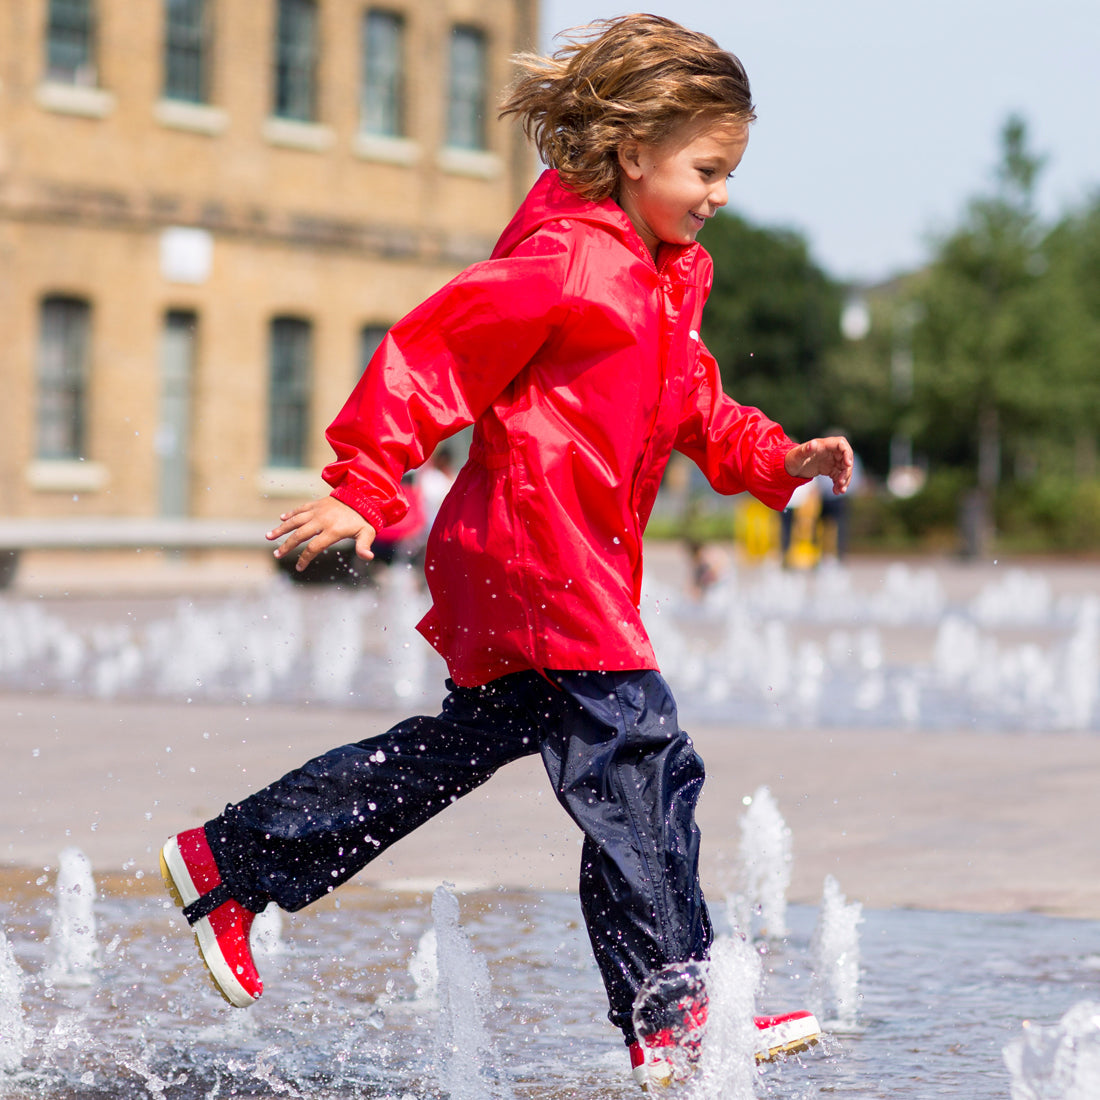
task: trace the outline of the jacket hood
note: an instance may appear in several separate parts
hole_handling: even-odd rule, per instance
[[[565,219],[577,220],[599,227],[619,239],[627,248],[645,258],[651,258],[648,249],[623,209],[611,198],[596,202],[585,199],[563,183],[556,169],[547,169],[542,173],[501,235],[493,252],[493,259],[509,255],[527,238],[549,223]],[[662,244],[660,254],[661,267],[673,264],[682,272],[689,272],[698,259],[706,254],[700,245],[695,243],[685,246]]]

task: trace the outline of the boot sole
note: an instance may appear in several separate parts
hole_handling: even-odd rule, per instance
[[[821,1037],[820,1032],[812,1035],[793,1039],[785,1043],[770,1047],[767,1051],[758,1051],[755,1056],[757,1063],[774,1061],[781,1057],[810,1049],[818,1043]]]
[[[208,918],[204,918],[191,926],[202,963],[213,986],[226,1002],[234,1007],[248,1008],[257,1000],[238,981],[220,951]],[[181,909],[198,899],[199,895],[192,883],[178,848],[177,841],[173,837],[165,844],[160,853],[160,870],[166,887],[174,903]]]

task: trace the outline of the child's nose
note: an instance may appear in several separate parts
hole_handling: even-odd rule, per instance
[[[717,207],[724,207],[728,202],[728,193],[727,182],[724,177],[712,187],[710,195],[711,204]]]

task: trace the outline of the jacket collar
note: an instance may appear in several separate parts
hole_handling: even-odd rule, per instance
[[[625,247],[652,264],[652,256],[627,215],[617,203],[610,198],[597,202],[584,199],[562,182],[556,170],[548,169],[541,174],[498,241],[493,253],[494,258],[508,255],[524,240],[548,223],[564,219],[578,220],[600,228],[618,238]],[[672,274],[686,281],[696,281],[689,277],[706,253],[699,244],[684,245],[661,244],[656,267],[663,273]]]

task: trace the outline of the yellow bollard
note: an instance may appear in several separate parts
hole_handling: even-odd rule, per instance
[[[799,569],[813,569],[819,564],[822,554],[822,547],[821,543],[822,529],[820,518],[820,496],[815,492],[808,495],[794,510],[791,534],[791,541],[785,564],[790,568]]]
[[[735,542],[744,557],[753,562],[759,562],[775,553],[779,544],[779,517],[777,512],[758,501],[751,498],[737,509],[734,519],[734,530]]]

